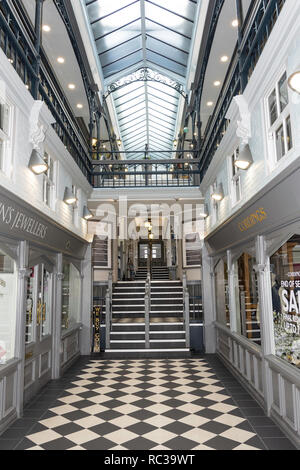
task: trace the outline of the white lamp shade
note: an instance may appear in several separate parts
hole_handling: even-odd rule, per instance
[[[208,209],[208,205],[206,204],[204,204],[203,209],[200,213],[200,216],[204,218],[208,217],[209,213]]]
[[[30,160],[28,166],[32,172],[36,174],[37,175],[41,174],[48,170],[48,166],[44,159],[42,157],[40,153],[35,149],[33,149],[31,155]]]
[[[253,159],[252,154],[250,148],[248,144],[247,144],[242,148],[241,148],[238,156],[234,163],[236,167],[240,169],[245,170],[249,168],[253,162]]]
[[[77,200],[76,196],[75,196],[70,188],[66,187],[65,190],[64,195],[64,199],[63,199],[66,204],[71,205],[75,204],[77,201]]]
[[[298,70],[291,75],[288,80],[289,87],[294,91],[300,94],[300,66],[299,64]]]
[[[88,206],[84,206],[83,211],[83,218],[86,220],[88,220],[92,218],[93,216],[93,215],[87,207]]]
[[[223,187],[222,183],[220,183],[217,188],[217,190],[213,192],[211,197],[216,201],[220,201],[224,198],[224,194]]]

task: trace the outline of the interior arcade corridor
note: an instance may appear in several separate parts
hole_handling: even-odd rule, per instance
[[[0,0],[0,450],[78,450],[158,452],[162,456],[207,450],[300,450],[300,85],[300,0]]]
[[[0,438],[0,449],[31,450],[174,450],[297,450],[237,381],[214,356],[197,356],[187,359],[101,359],[92,356],[81,358],[60,380],[49,383],[25,409],[23,417],[15,422]]]

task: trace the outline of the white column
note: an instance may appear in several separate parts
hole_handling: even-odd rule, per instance
[[[82,328],[80,332],[80,349],[81,355],[89,355],[91,352],[92,330],[91,314],[92,310],[93,285],[92,266],[92,245],[89,245],[87,248],[84,260],[82,262],[82,315],[81,320],[82,324]]]
[[[60,376],[61,370],[60,352],[61,354],[61,323],[62,301],[62,281],[64,276],[63,273],[63,263],[62,254],[57,254],[56,265],[54,285],[54,306],[52,314],[53,314],[53,332],[52,341],[53,361],[52,378],[57,380]]]
[[[16,408],[18,417],[22,416],[23,408],[24,382],[25,347],[25,322],[26,300],[26,292],[27,280],[30,274],[28,267],[28,257],[29,249],[28,242],[22,241],[20,243],[19,262],[18,277],[17,302],[16,327],[15,356],[21,359],[21,361],[18,366],[17,375],[18,373],[17,386]]]
[[[204,338],[205,352],[209,354],[215,353],[216,349],[216,332],[214,323],[216,319],[215,306],[214,298],[215,298],[214,280],[213,275],[211,258],[210,258],[205,244],[204,242],[202,252],[202,271],[203,275],[202,284],[203,313],[204,317]]]

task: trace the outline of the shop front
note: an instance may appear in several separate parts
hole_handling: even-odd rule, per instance
[[[82,261],[86,254],[87,243],[6,190],[0,188],[0,432],[8,426],[14,419],[22,414],[23,405],[33,396],[51,379],[58,378],[80,353],[79,347],[82,309]]]
[[[287,169],[275,178],[220,227],[206,237],[203,253],[204,279],[204,308],[208,342],[206,346],[211,350],[213,341],[215,342],[215,351],[226,364],[296,444],[300,448],[300,248],[300,204],[299,191],[300,171],[298,159]],[[207,297],[211,293],[212,303]]]

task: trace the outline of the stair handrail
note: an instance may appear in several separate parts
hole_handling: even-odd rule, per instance
[[[189,291],[187,285],[183,290],[183,317],[185,332],[186,344],[186,348],[190,348],[190,306]]]
[[[184,291],[187,287],[187,276],[186,271],[183,271],[182,278],[183,285],[183,289]]]
[[[106,291],[106,302],[105,306],[106,320],[106,349],[110,349],[110,336],[112,324],[112,294],[113,288],[112,277],[112,273],[110,270],[108,277],[108,287]]]
[[[151,298],[151,282],[150,273],[148,273],[147,276],[145,284],[145,348],[148,349],[150,348],[150,318]]]

